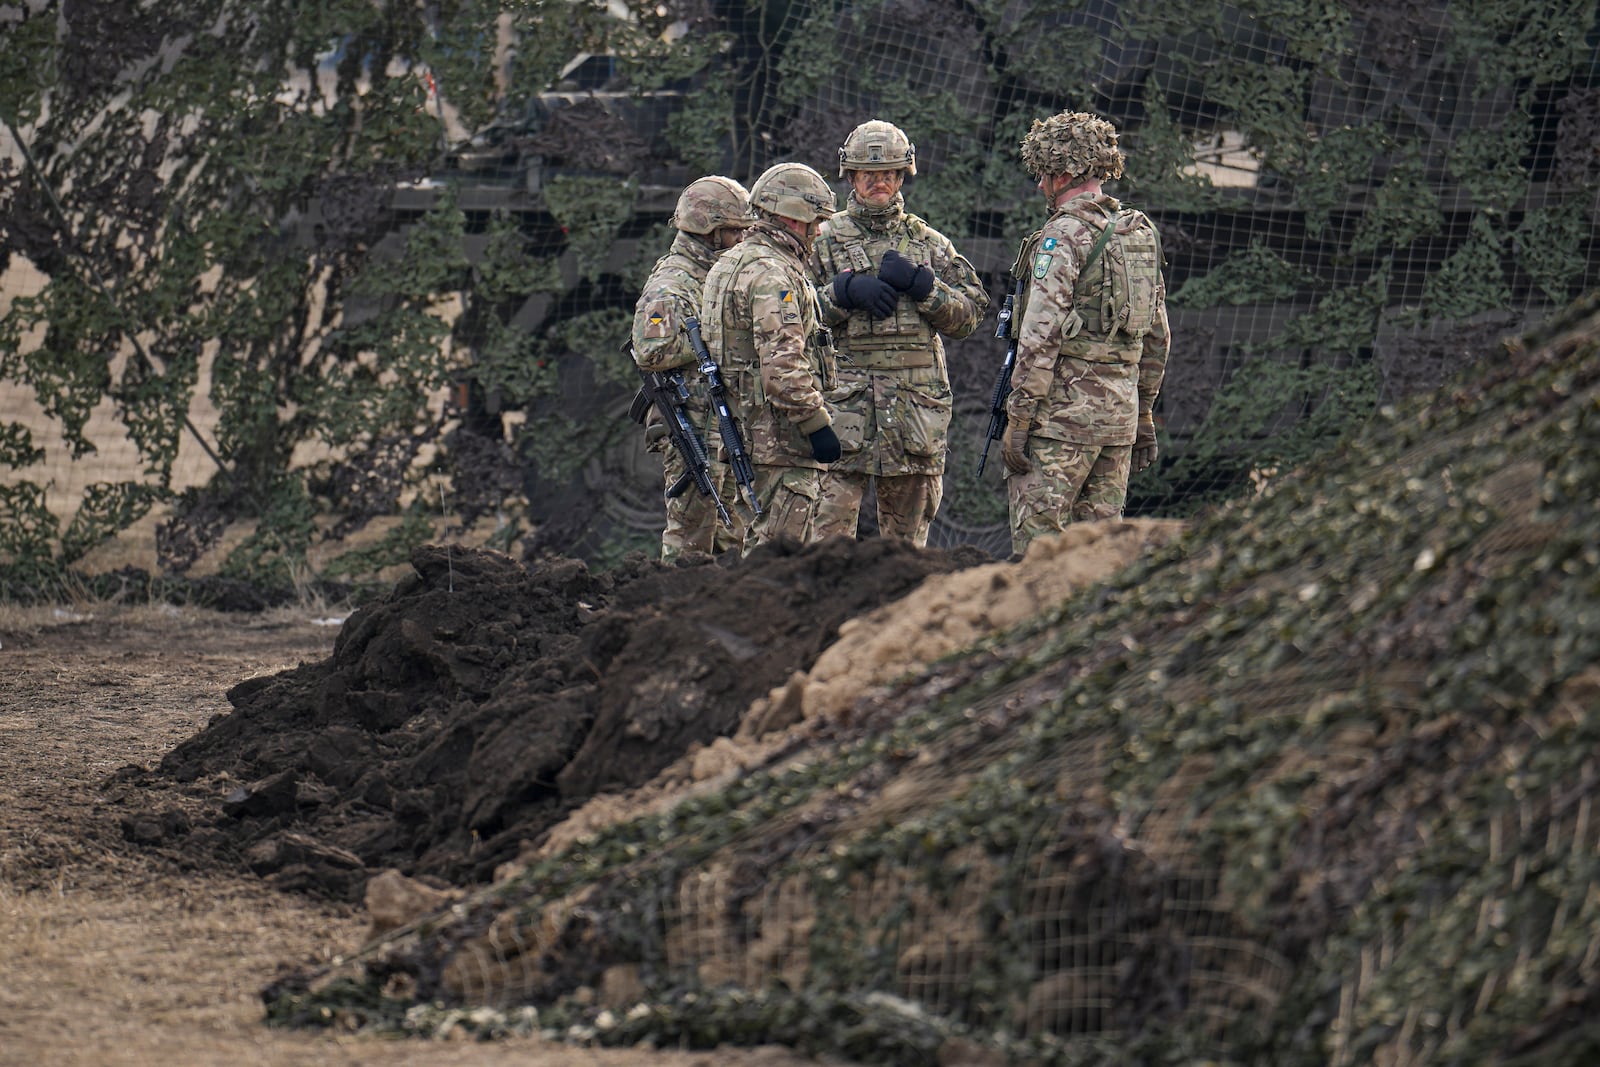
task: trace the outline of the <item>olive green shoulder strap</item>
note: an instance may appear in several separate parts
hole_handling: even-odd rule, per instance
[[[1099,237],[1087,255],[1080,269],[1080,275],[1087,270],[1103,251],[1113,234],[1117,220],[1117,212],[1113,210],[1108,213],[1106,224]]]
[[[918,216],[907,212],[903,218],[903,222],[901,236],[896,249],[903,255],[907,252],[911,241],[925,237],[928,229],[926,222]]]

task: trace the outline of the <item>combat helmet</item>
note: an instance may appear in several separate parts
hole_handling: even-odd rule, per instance
[[[908,175],[916,175],[915,147],[903,131],[889,122],[874,119],[858,125],[846,138],[839,150],[839,177],[845,177],[847,171],[907,170]]]
[[[754,222],[749,210],[749,193],[741,183],[718,174],[700,178],[689,184],[680,194],[671,221],[676,228],[687,233],[706,236],[720,228],[729,227],[746,228]]]
[[[781,217],[805,223],[826,219],[837,210],[834,192],[825,179],[811,167],[799,162],[781,162],[767,169],[750,187],[750,202],[753,207]]]
[[[1081,180],[1119,178],[1123,173],[1124,158],[1117,145],[1118,132],[1111,123],[1092,114],[1080,112],[1061,112],[1047,119],[1034,121],[1021,144],[1021,156],[1024,167],[1036,179],[1049,175],[1064,175]]]

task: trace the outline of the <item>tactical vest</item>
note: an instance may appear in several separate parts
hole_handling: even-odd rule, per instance
[[[835,336],[841,355],[848,357],[851,367],[865,369],[909,369],[935,366],[941,342],[909,296],[902,294],[892,315],[880,320],[862,311],[853,312]],[[926,222],[914,215],[904,214],[899,224],[888,232],[868,230],[846,212],[831,217],[827,231],[817,242],[817,254],[826,278],[847,270],[875,276],[884,253],[892,248],[915,263],[932,263],[938,246]]]
[[[708,302],[704,310],[707,315],[716,314],[717,332],[730,364],[722,368],[724,375],[737,377],[741,386],[735,394],[759,407],[767,402],[762,378],[760,357],[756,350],[753,331],[749,325],[726,313],[730,309],[726,301],[718,301],[715,308]],[[820,324],[815,291],[807,281],[801,281],[807,288],[799,289],[807,358],[824,392],[836,386],[836,365],[832,332]]]
[[[799,307],[807,361],[818,380],[820,391],[825,393],[836,386],[836,370],[830,331],[821,326],[815,291],[800,264],[757,235],[724,254],[709,274],[701,306],[703,336],[714,357],[721,359],[721,368],[733,398],[733,405],[750,438],[749,442],[756,463],[771,463],[781,455],[810,464],[810,446],[806,436],[787,420],[778,418],[768,404],[760,355],[757,351],[752,324],[735,308],[751,274],[779,271],[792,277]]]
[[[1066,214],[1082,223],[1096,238],[1080,267],[1073,289],[1073,310],[1079,321],[1066,331],[1060,353],[1097,362],[1138,363],[1144,337],[1153,326],[1160,298],[1162,256],[1158,232],[1149,217],[1134,208],[1119,212],[1101,206],[1093,197],[1078,196],[1059,208],[1053,218]],[[1029,277],[1039,250],[1042,228],[1025,240],[1012,273],[1016,277]],[[1022,307],[1015,310],[1015,322],[1023,320],[1028,292],[1024,290]]]

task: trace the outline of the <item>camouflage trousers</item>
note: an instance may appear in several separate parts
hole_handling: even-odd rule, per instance
[[[825,471],[822,475],[816,534],[818,540],[837,535],[856,537],[860,510],[868,485],[876,483],[878,528],[881,535],[908,540],[918,547],[926,547],[931,526],[942,500],[944,480],[940,474],[875,475],[845,471]]]
[[[702,494],[692,482],[679,496],[666,498],[666,522],[662,537],[661,561],[670,562],[690,550],[714,555],[729,551],[741,551],[745,538],[745,519],[735,505],[738,501],[737,484],[730,467],[713,459],[710,465],[712,482],[733,520],[733,528],[729,529],[721,521],[712,498]],[[663,457],[664,488],[670,488],[687,470],[687,465],[677,450],[669,446]]]
[[[1007,471],[1006,478],[1014,559],[1020,559],[1031,541],[1043,535],[1061,532],[1071,523],[1100,519],[1116,519],[1122,517],[1130,471],[1132,445],[1083,445],[1034,436],[1028,440],[1028,452],[1033,464],[1031,472],[1020,476]]]
[[[743,550],[746,555],[757,545],[786,539],[801,544],[810,543],[819,539],[816,534],[816,516],[822,471],[813,468],[765,465],[757,465],[754,469],[758,500],[763,514],[747,531]]]

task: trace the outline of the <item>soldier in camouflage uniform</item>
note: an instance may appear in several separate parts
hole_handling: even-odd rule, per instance
[[[953,398],[940,334],[959,340],[974,331],[990,301],[973,267],[944,236],[904,208],[902,184],[916,173],[915,149],[905,133],[891,123],[874,119],[853,129],[839,150],[839,175],[851,184],[848,205],[824,225],[812,258],[825,324],[833,328],[839,351],[839,386],[828,396],[844,455],[823,476],[818,536],[855,535],[860,508],[869,484],[876,482],[879,533],[924,546],[941,500]]]
[[[1122,516],[1129,476],[1150,466],[1158,456],[1152,412],[1165,372],[1170,347],[1159,236],[1149,217],[1102,192],[1101,181],[1121,177],[1124,164],[1113,125],[1091,114],[1065,112],[1034,122],[1020,149],[1024,166],[1033,175],[1052,212],[1045,226],[1024,241],[1012,274],[1025,283],[1013,320],[1018,344],[1003,440],[1014,557],[1019,559],[1032,539],[1084,520]]]
[[[819,322],[817,297],[805,266],[821,224],[835,209],[834,193],[820,174],[804,164],[789,162],[771,166],[751,185],[750,198],[756,221],[743,242],[719,259],[708,274],[702,297],[702,330],[706,344],[723,369],[735,413],[752,459],[762,516],[747,534],[745,549],[782,538],[804,543],[815,540],[815,517],[821,471],[841,453],[824,395],[834,386],[835,367],[830,338]]]
[[[692,395],[689,411],[707,445],[713,483],[726,503],[738,497],[731,469],[720,459],[705,381],[696,371],[698,360],[684,328],[684,319],[699,316],[700,293],[712,264],[725,251],[738,243],[752,222],[747,190],[734,179],[713,175],[694,181],[681,192],[672,220],[678,231],[667,254],[657,261],[637,302],[633,323],[632,350],[635,361],[643,370],[661,372],[682,368]],[[676,497],[667,498],[661,558],[669,562],[688,550],[715,553],[743,547],[743,520],[737,508],[728,508],[736,526],[730,530],[720,522],[714,502],[691,486]],[[685,472],[686,464],[677,450],[670,445],[659,413],[651,409],[648,449],[662,453],[665,485],[671,487]]]

